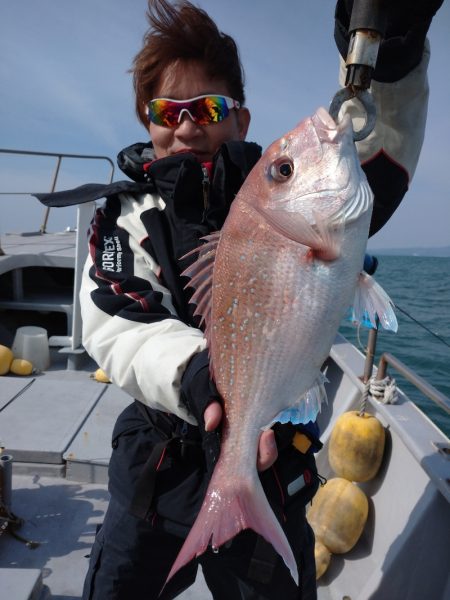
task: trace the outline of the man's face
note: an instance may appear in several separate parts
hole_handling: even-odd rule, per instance
[[[182,113],[181,122],[174,127],[159,126],[150,121],[149,130],[157,159],[183,152],[190,152],[196,155],[200,162],[211,161],[215,153],[224,142],[234,140],[245,140],[250,120],[250,114],[246,108],[230,110],[229,115],[222,121],[201,126],[195,123],[186,112]],[[154,92],[154,97],[169,98],[176,100],[183,100],[206,94],[212,94],[230,96],[229,90],[225,82],[220,79],[212,79],[207,76],[202,65],[195,62],[176,62],[163,75]]]

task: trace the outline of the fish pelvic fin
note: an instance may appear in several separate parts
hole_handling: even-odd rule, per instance
[[[357,323],[366,324],[373,328],[377,328],[379,322],[384,329],[396,332],[398,329],[398,324],[394,309],[394,304],[382,287],[369,275],[366,272],[362,271],[359,276],[355,292],[354,302],[351,311],[351,320]]]
[[[250,528],[267,540],[282,557],[294,580],[298,586],[298,571],[296,562],[288,541],[284,532],[269,504],[258,477],[243,481],[239,488],[231,481],[219,487],[214,483],[215,479],[213,474],[203,505],[172,567],[165,584],[183,567],[193,559],[206,551],[209,545],[215,551],[219,551],[220,546],[230,540],[242,530]]]

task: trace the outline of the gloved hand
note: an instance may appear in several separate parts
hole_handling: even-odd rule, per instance
[[[182,378],[181,391],[181,399],[188,409],[194,416],[198,423],[208,472],[211,473],[219,457],[221,437],[219,427],[223,414],[221,399],[216,387],[209,375],[209,363],[206,349],[192,358]],[[270,429],[263,432],[260,437],[257,460],[257,469],[262,471],[267,469],[276,461],[278,454],[274,431]]]
[[[376,67],[372,78],[377,81],[390,83],[399,80],[405,76],[421,62],[425,39],[433,17],[443,3],[443,0],[384,0],[387,24],[384,38],[380,45]],[[335,28],[334,37],[341,56],[346,60],[350,36],[348,31],[354,0],[338,0],[335,12]]]
[[[214,383],[210,378],[208,352],[205,350],[193,356],[189,363],[182,378],[181,387],[181,399],[190,413],[194,416],[197,421],[202,441],[202,445],[205,455],[207,470],[211,473],[218,459],[220,452],[220,431],[216,428],[206,431],[204,415],[206,408],[214,402],[221,402],[221,400]]]

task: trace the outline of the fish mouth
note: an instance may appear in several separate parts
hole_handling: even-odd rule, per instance
[[[333,118],[331,116],[325,108],[321,107],[319,107],[316,112],[315,115],[324,125],[330,129],[336,129],[337,125]]]
[[[325,108],[319,107],[312,117],[312,121],[318,136],[321,141],[328,142],[339,142],[344,136],[353,135],[353,131],[351,119],[349,115],[345,114],[343,118],[338,123],[334,120]]]

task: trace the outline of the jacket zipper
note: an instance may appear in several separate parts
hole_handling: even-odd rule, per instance
[[[204,208],[202,221],[204,222],[206,217],[206,211],[208,207],[209,199],[209,194],[210,180],[208,170],[203,164],[202,167],[202,171],[203,175],[202,184],[203,200],[203,204]]]

